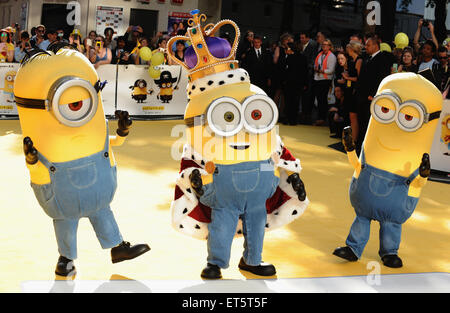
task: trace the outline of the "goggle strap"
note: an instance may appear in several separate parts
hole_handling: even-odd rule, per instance
[[[195,126],[198,125],[204,125],[206,121],[206,116],[204,113],[203,115],[199,115],[194,117],[188,118],[184,120],[186,126],[190,128]],[[197,122],[200,121],[200,124]]]
[[[29,99],[19,97],[15,96],[15,101],[18,106],[26,108],[35,109],[42,109],[46,110],[47,108],[47,100]]]
[[[435,119],[439,119],[442,111],[437,111],[435,112],[434,112],[428,115],[428,118],[426,122],[429,122]]]

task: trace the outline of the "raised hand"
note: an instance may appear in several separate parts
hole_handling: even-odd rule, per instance
[[[429,154],[425,153],[426,154],[423,154],[422,160],[419,168],[419,172],[421,177],[426,178],[430,176],[431,166],[430,162],[430,158]]]
[[[291,184],[294,190],[297,194],[300,201],[305,201],[306,197],[306,192],[304,184],[297,173],[293,173],[295,174],[292,174],[288,177],[287,182]]]
[[[116,110],[115,113],[116,118],[118,118],[118,125],[117,134],[122,137],[126,137],[129,133],[129,129],[132,125],[132,121],[127,111]]]
[[[346,151],[349,152],[351,152],[355,150],[355,144],[353,140],[352,134],[352,130],[350,126],[344,128],[342,138],[342,142]]]
[[[203,189],[203,185],[200,171],[198,169],[194,169],[190,175],[189,176],[190,181],[191,185],[195,192],[197,196],[202,196],[204,192]]]
[[[36,164],[38,161],[38,153],[35,147],[34,146],[32,141],[30,137],[25,137],[23,141],[23,148],[27,164],[32,165]]]

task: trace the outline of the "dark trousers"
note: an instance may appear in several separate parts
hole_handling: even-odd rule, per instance
[[[299,90],[297,89],[300,87],[293,86],[289,87],[288,85],[284,90],[285,98],[285,110],[284,115],[286,116],[288,124],[294,125],[298,123],[298,119],[299,109],[301,94]]]
[[[314,81],[313,96],[313,103],[315,98],[317,98],[318,104],[318,120],[324,120],[324,122],[327,118],[328,106],[328,93],[331,86],[331,80],[320,80],[318,81]]]
[[[311,116],[313,108],[313,104],[314,92],[313,87],[314,81],[313,76],[310,76],[307,83],[307,88],[302,95],[302,114],[306,116]]]
[[[361,151],[361,150],[365,137],[369,123],[370,119],[370,107],[371,101],[367,100],[361,100],[361,98],[358,102],[358,115],[359,131],[358,140],[356,143],[356,148],[357,152]]]

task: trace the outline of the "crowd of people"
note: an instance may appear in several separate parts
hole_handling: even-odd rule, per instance
[[[31,29],[31,33],[25,30],[21,30],[18,24],[0,30],[0,62],[16,62],[20,63],[25,56],[27,49],[38,48],[42,50],[46,50],[53,45],[63,42],[69,44],[82,53],[93,63],[96,68],[103,64],[147,64],[148,62],[141,59],[139,55],[140,48],[144,47],[148,47],[153,50],[159,50],[166,53],[168,39],[173,36],[178,35],[185,35],[187,28],[187,22],[184,21],[179,23],[174,23],[171,28],[175,30],[169,34],[166,32],[158,32],[155,36],[149,37],[144,33],[144,29],[140,26],[129,26],[124,34],[120,35],[115,34],[114,29],[110,27],[105,28],[104,33],[98,33],[92,29],[84,39],[79,29],[75,29],[69,34],[65,34],[63,29],[48,29],[43,25],[39,25]],[[184,59],[185,42],[177,42],[176,47],[176,57],[182,60]],[[171,65],[171,63],[166,57],[166,63]]]
[[[439,45],[434,33],[434,28],[431,22],[426,23],[421,19],[418,24],[417,32],[411,45],[399,48],[389,43],[383,44],[377,34],[354,34],[348,38],[343,46],[337,48],[323,31],[312,35],[307,32],[301,32],[295,36],[288,33],[281,35],[278,43],[268,45],[265,49],[261,47],[261,37],[251,31],[247,32],[238,50],[237,55],[242,67],[248,71],[253,82],[268,93],[279,107],[280,113],[280,122],[291,125],[304,124],[330,127],[331,137],[340,138],[344,127],[351,126],[359,150],[365,135],[370,117],[370,104],[382,80],[390,74],[400,72],[412,72],[421,74],[430,80],[443,92],[448,91],[449,71],[450,40]],[[422,27],[428,27],[432,38],[424,38]],[[390,49],[382,49],[387,44]]]
[[[435,37],[433,23],[420,20],[412,45],[403,48],[393,47],[391,51],[381,51],[381,39],[375,34],[355,34],[348,38],[345,45],[336,47],[323,31],[312,35],[304,31],[294,36],[288,33],[283,34],[277,43],[263,44],[263,38],[249,30],[239,44],[236,56],[241,66],[248,71],[253,84],[257,85],[269,94],[280,108],[280,122],[291,125],[308,124],[319,126],[329,125],[333,137],[340,138],[343,127],[351,124],[354,136],[361,145],[370,116],[370,103],[376,92],[380,82],[391,73],[402,72],[426,73],[427,77],[443,92],[448,89],[449,71],[450,39],[440,45]],[[145,47],[166,53],[169,38],[176,35],[185,35],[188,24],[185,21],[171,25],[172,32],[158,32],[154,37],[148,37],[140,26],[129,26],[123,35],[114,34],[114,29],[107,27],[101,35],[92,29],[84,39],[79,29],[75,29],[69,34],[65,34],[63,29],[48,29],[42,24],[31,29],[31,33],[20,29],[18,24],[0,30],[0,62],[21,62],[28,49],[35,48],[46,50],[53,45],[64,42],[71,45],[86,56],[96,68],[103,64],[148,64],[138,56],[140,48]],[[177,41],[173,48],[176,58],[183,61],[187,44],[183,41]],[[428,27],[432,38],[420,41],[423,36],[422,27]],[[166,58],[166,64],[174,64]]]

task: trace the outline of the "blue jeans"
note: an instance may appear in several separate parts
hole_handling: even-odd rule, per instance
[[[95,231],[102,248],[107,249],[119,245],[123,240],[109,204],[114,196],[117,185],[116,167],[111,167],[109,156],[109,139],[107,134],[105,145],[103,150],[90,156],[67,162],[53,163],[38,152],[39,160],[48,168],[52,183],[41,185],[31,184],[37,199],[43,209],[53,220],[59,254],[71,260],[77,259],[77,230],[79,219],[83,217],[88,217]]]
[[[368,165],[365,161],[364,151],[362,151],[362,169],[358,179],[353,178],[350,187],[350,199],[356,213],[356,217],[351,227],[346,243],[352,250],[359,259],[370,236],[370,228],[371,220],[377,220],[380,224],[380,229],[379,233],[380,243],[379,255],[382,257],[386,255],[397,255],[401,239],[402,224],[412,215],[418,202],[418,198],[408,196],[409,186],[419,173],[419,168],[409,177],[400,176]]]
[[[279,183],[279,178],[274,175],[274,169],[270,160],[255,162],[247,162],[230,165],[218,165],[211,184],[204,186],[205,193],[199,200],[212,209],[211,222],[208,226],[209,233],[208,238],[208,255],[207,262],[226,269],[229,265],[230,253],[239,218],[243,221],[243,234],[245,239],[243,256],[246,263],[253,266],[260,265],[267,217],[266,200],[274,194]]]

